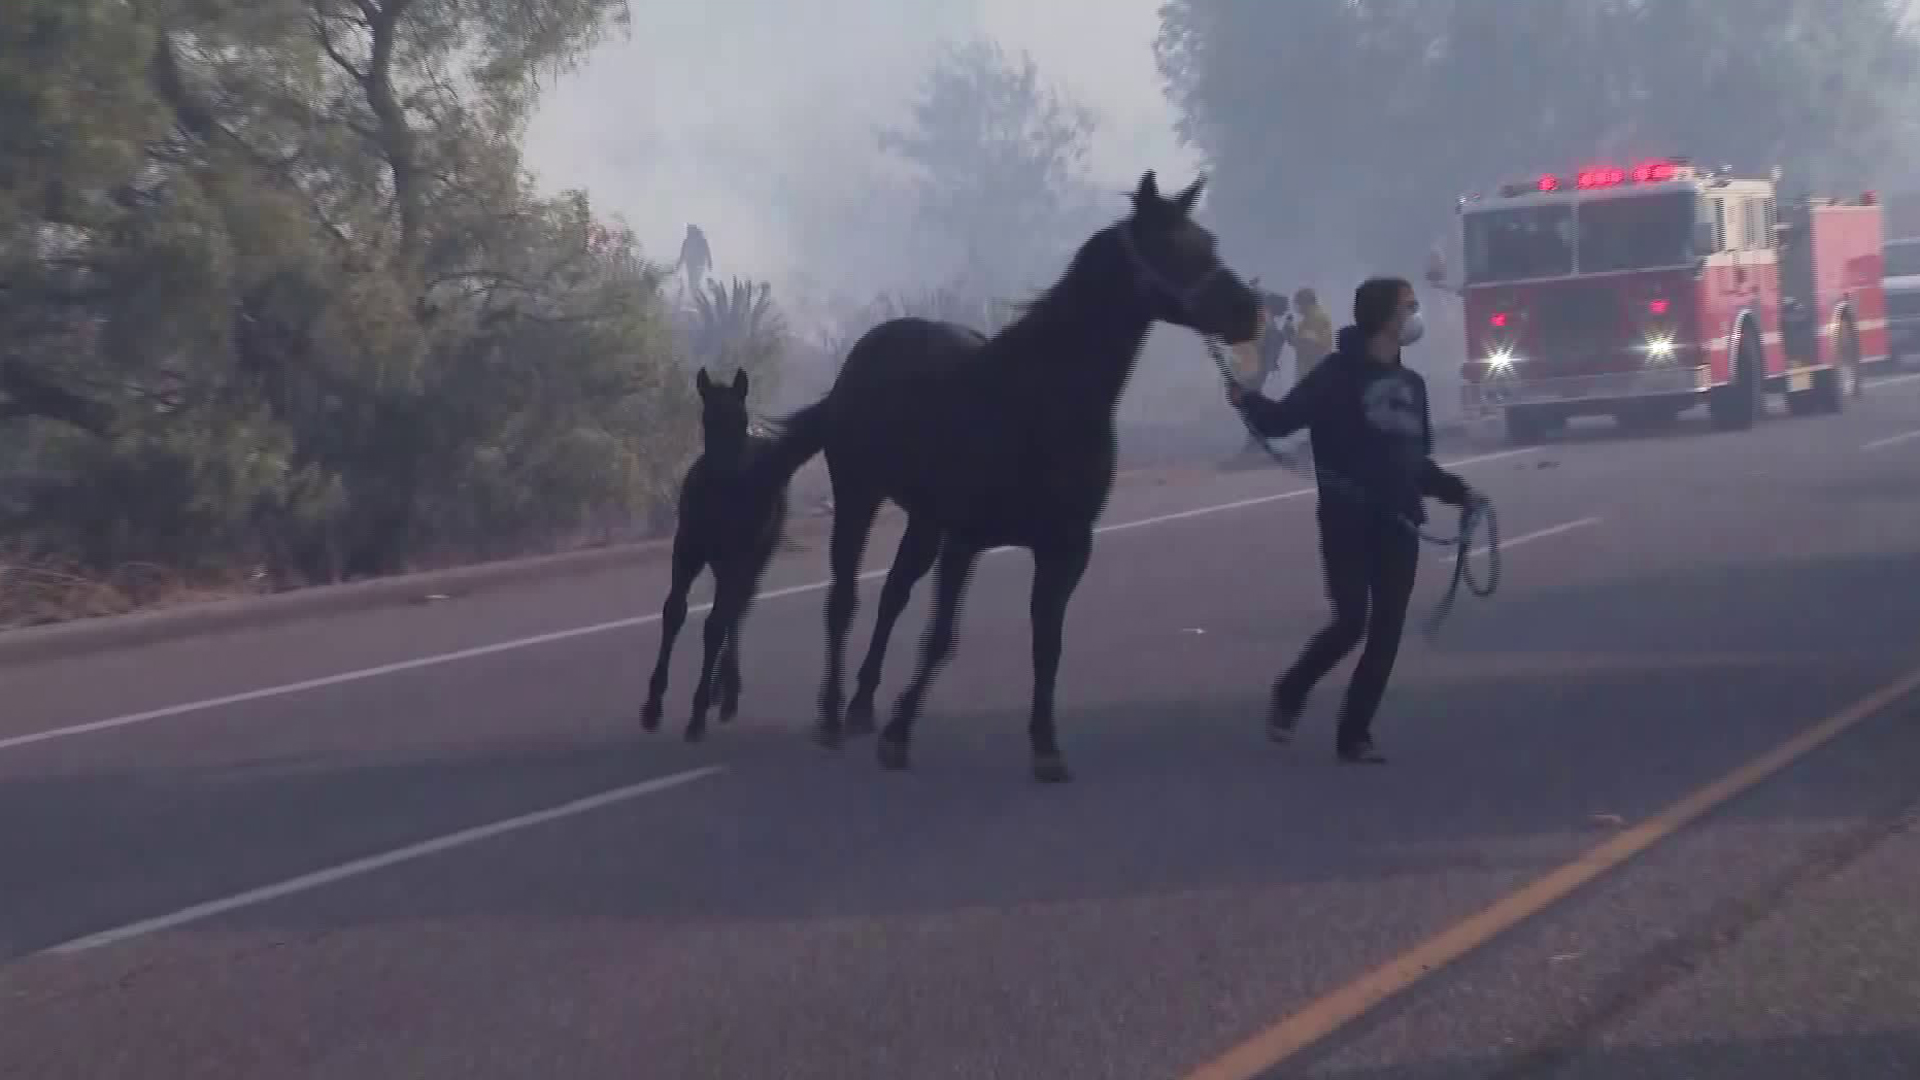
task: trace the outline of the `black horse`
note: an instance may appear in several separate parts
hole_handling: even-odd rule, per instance
[[[712,382],[703,368],[695,379],[701,401],[704,449],[683,480],[672,553],[671,588],[662,610],[661,641],[642,716],[643,729],[656,730],[662,717],[672,649],[686,618],[690,586],[703,570],[711,568],[715,584],[714,600],[704,628],[704,653],[685,736],[689,742],[703,738],[715,681],[719,682],[721,722],[736,716],[742,685],[739,662],[740,629],[765,569],[781,539],[787,513],[787,481],[795,469],[788,468],[773,477],[755,465],[767,457],[777,440],[751,434],[747,401],[749,382],[746,372],[738,372],[729,387]]]
[[[1239,343],[1254,337],[1258,310],[1255,295],[1218,257],[1214,235],[1190,219],[1204,180],[1167,199],[1149,171],[1134,192],[1132,214],[1086,240],[1061,279],[990,340],[954,324],[907,317],[879,324],[855,343],[826,398],[792,415],[769,460],[786,477],[815,452],[825,450],[833,487],[831,582],[826,604],[827,660],[817,738],[831,747],[841,740],[843,655],[866,541],[881,502],[890,499],[906,510],[910,524],[883,591],[881,619],[861,682],[855,723],[868,720],[886,634],[916,581],[937,562],[935,609],[916,670],[877,746],[882,766],[906,768],[911,731],[935,674],[951,651],[967,580],[982,552],[997,546],[1028,547],[1036,560],[1031,606],[1034,683],[1029,730],[1036,779],[1053,782],[1070,779],[1054,730],[1054,696],[1066,608],[1090,559],[1094,525],[1110,494],[1116,462],[1115,410],[1152,323],[1161,320]]]

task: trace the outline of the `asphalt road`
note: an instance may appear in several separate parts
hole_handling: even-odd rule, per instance
[[[634,722],[658,633],[659,566],[0,672],[0,1076],[34,1078],[751,1078],[1035,1080],[1239,1075],[1221,1057],[1286,1021],[1315,1036],[1268,1075],[1374,1080],[1486,1077],[1908,1077],[1920,1074],[1918,710],[1886,693],[1880,710],[1842,711],[1920,666],[1920,437],[1920,387],[1912,378],[1877,386],[1845,417],[1769,420],[1753,432],[1623,440],[1601,433],[1460,465],[1499,505],[1508,548],[1498,597],[1463,601],[1436,642],[1411,635],[1378,729],[1389,766],[1354,770],[1332,762],[1331,716],[1346,669],[1320,692],[1295,746],[1269,746],[1258,728],[1266,684],[1324,618],[1308,496],[1281,470],[1178,474],[1121,491],[1069,621],[1060,720],[1076,783],[1042,788],[1026,778],[1026,557],[1004,552],[982,563],[954,661],[937,685],[908,776],[880,773],[867,741],[830,756],[804,739],[819,672],[822,552],[784,555],[748,624],[744,716],[695,748],[679,741],[699,620],[682,635],[667,731],[645,737]],[[1844,732],[1659,842],[1416,982],[1420,943],[1474,936],[1488,908],[1610,841],[1663,823],[1663,809],[1835,716]],[[918,599],[898,631],[887,688],[904,681],[925,610]],[[1415,605],[1429,610],[1448,567],[1432,554]],[[1342,1010],[1347,997],[1410,984],[1373,1010]],[[863,649],[877,583],[867,588],[855,645]]]

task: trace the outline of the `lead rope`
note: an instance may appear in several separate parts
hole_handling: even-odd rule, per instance
[[[1350,498],[1363,503],[1371,503],[1426,544],[1453,549],[1453,567],[1447,588],[1424,626],[1424,633],[1431,638],[1451,613],[1462,585],[1477,598],[1489,598],[1497,591],[1501,566],[1497,517],[1493,504],[1484,497],[1460,511],[1457,532],[1451,537],[1430,534],[1404,515],[1385,509],[1369,498],[1361,487],[1316,465],[1315,478],[1319,485],[1342,490]],[[1302,471],[1255,429],[1243,412],[1239,414],[1249,435],[1273,461],[1291,470]],[[1238,384],[1223,349],[1215,337],[1203,337],[1208,351],[1224,380],[1231,384]],[[1483,583],[1473,572],[1469,556],[1473,553],[1476,532],[1485,531],[1484,551],[1487,558],[1487,575]]]

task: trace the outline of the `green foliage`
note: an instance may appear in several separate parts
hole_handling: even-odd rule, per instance
[[[540,87],[626,20],[623,0],[12,0],[0,10],[0,453],[0,538],[100,568],[141,559],[181,568],[262,565],[283,582],[388,572],[422,560],[508,553],[562,541],[597,522],[657,518],[698,438],[689,385],[678,363],[660,276],[623,227],[597,219],[584,193],[539,198],[520,161],[519,140]],[[782,330],[764,285],[714,298],[745,332],[743,355],[771,366]]]
[[[1407,266],[1448,224],[1456,195],[1537,171],[1666,153],[1761,173],[1781,165],[1791,183],[1861,189],[1913,166],[1920,51],[1894,0],[1565,0],[1359,0],[1288,4],[1211,0],[1166,0],[1156,54],[1186,140],[1203,151],[1216,171],[1209,202],[1225,228],[1224,239],[1267,265],[1285,264],[1290,252],[1348,252],[1372,266]]]

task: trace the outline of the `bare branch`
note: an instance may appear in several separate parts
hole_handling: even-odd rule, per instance
[[[339,51],[326,24],[327,16],[315,15],[312,21],[312,27],[323,51],[331,61],[348,74],[358,83],[365,85],[370,77],[369,73],[362,70]]]

